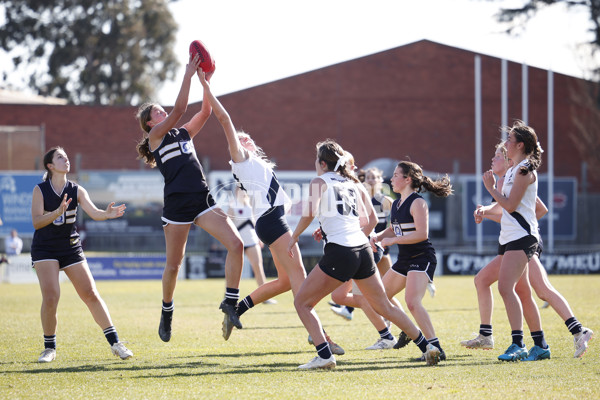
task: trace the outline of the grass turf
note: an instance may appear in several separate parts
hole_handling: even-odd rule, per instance
[[[228,342],[221,337],[222,314],[218,309],[224,290],[224,280],[180,281],[176,290],[173,336],[169,343],[162,343],[157,334],[161,303],[161,285],[159,281],[97,281],[98,290],[108,306],[121,340],[135,353],[132,359],[123,361],[113,356],[101,331],[69,282],[64,282],[58,311],[57,360],[48,364],[37,364],[37,358],[44,346],[39,313],[41,294],[37,284],[0,285],[0,399],[82,399],[107,398],[130,399],[185,398],[211,399],[300,398],[434,398],[599,398],[600,348],[592,341],[588,353],[581,359],[573,359],[573,341],[563,322],[551,308],[540,310],[545,334],[552,351],[552,359],[536,362],[501,363],[496,358],[510,345],[510,331],[502,301],[495,288],[494,333],[496,348],[488,351],[465,349],[458,343],[478,331],[479,317],[472,277],[448,277],[436,277],[437,295],[433,298],[425,294],[424,302],[449,359],[433,368],[415,359],[421,354],[413,343],[400,350],[368,351],[363,349],[376,341],[379,335],[359,309],[351,321],[346,321],[330,311],[325,298],[316,309],[330,336],[346,350],[346,355],[337,357],[338,365],[334,371],[298,371],[297,366],[315,357],[314,347],[307,344],[307,334],[294,310],[290,292],[279,296],[277,305],[258,305],[242,317],[244,329],[234,330]],[[600,291],[600,275],[550,276],[554,286],[566,297],[579,320],[600,334],[600,317],[597,304]],[[241,297],[255,289],[254,280],[243,280],[241,286]],[[526,346],[533,346],[526,326]],[[394,327],[391,333],[398,335],[399,329]]]

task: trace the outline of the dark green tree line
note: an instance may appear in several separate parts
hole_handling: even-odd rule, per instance
[[[27,85],[41,95],[63,98],[74,104],[128,105],[156,95],[156,91],[165,79],[172,79],[179,65],[173,51],[177,26],[167,6],[166,0],[7,0],[0,7],[4,8],[5,22],[0,28],[0,46],[6,53],[16,48],[26,49],[23,56],[16,56],[12,58],[16,74],[27,65],[36,65],[34,72],[25,77]],[[7,78],[5,70],[3,82]]]

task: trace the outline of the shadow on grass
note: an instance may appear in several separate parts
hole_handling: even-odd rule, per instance
[[[64,367],[42,366],[36,362],[26,363],[26,367],[15,371],[4,371],[3,374],[39,374],[107,372],[128,371],[133,373],[140,372],[137,376],[128,375],[127,379],[136,378],[145,379],[219,375],[242,374],[251,374],[269,372],[275,372],[288,373],[297,370],[300,364],[308,361],[315,351],[286,351],[280,352],[213,354],[182,357],[169,357],[168,361],[180,358],[202,358],[198,361],[164,363],[160,365],[150,364],[143,364],[118,361],[102,363],[75,365]],[[396,369],[401,370],[409,368],[429,368],[430,366],[414,357],[398,359],[390,358],[356,359],[346,361],[342,356],[337,358],[337,364],[336,371],[341,372],[374,371]],[[231,366],[216,362],[204,362],[203,360],[214,358],[228,358],[267,357],[277,355],[297,355],[295,354],[307,356],[298,359],[298,362],[269,362],[263,363],[257,362],[250,366]],[[479,360],[467,361],[465,355],[450,356],[447,361],[440,362],[436,367],[457,368],[463,368],[467,366],[483,366],[499,363],[494,359],[483,361]],[[113,379],[126,379],[120,376]]]
[[[23,369],[16,371],[4,371],[5,374],[33,374],[56,373],[82,373],[97,372],[120,371],[134,371],[155,369],[162,370],[165,368],[176,368],[181,369],[186,368],[197,368],[216,367],[220,364],[212,363],[206,363],[199,361],[167,365],[158,367],[156,366],[149,366],[116,361],[116,362],[108,364],[93,364],[75,365],[67,367],[58,367],[60,368],[47,367],[28,369]],[[32,362],[27,365],[40,365],[38,362]]]

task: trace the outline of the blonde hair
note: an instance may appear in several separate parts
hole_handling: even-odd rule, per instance
[[[274,168],[275,168],[276,165],[272,160],[268,159],[263,149],[256,144],[256,143],[249,134],[243,131],[237,131],[236,133],[239,138],[243,137],[248,139],[251,140],[254,146],[255,150],[252,152],[256,157],[261,159],[268,164],[269,167]]]

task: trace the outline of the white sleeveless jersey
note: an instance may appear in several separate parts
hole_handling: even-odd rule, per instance
[[[538,184],[537,172],[533,171],[536,181],[528,186],[521,201],[513,213],[510,213],[502,208],[501,230],[498,242],[502,245],[524,237],[531,234],[539,240],[538,224],[535,212]],[[508,198],[512,189],[515,177],[519,172],[519,168],[527,165],[528,161],[525,159],[516,166],[508,169],[505,176],[501,194]]]
[[[270,165],[266,162],[250,153],[249,158],[242,162],[238,163],[230,161],[234,178],[239,183],[241,188],[247,192],[254,214],[257,219],[265,212],[275,206],[284,205],[287,211],[292,202],[279,183]]]
[[[325,191],[322,195],[320,205],[318,211],[318,218],[327,243],[335,243],[342,246],[351,247],[359,246],[368,243],[368,239],[362,231],[360,225],[358,210],[359,198],[360,195],[355,183],[334,172],[327,172],[319,177],[326,183],[327,187]]]
[[[249,247],[258,243],[258,238],[255,229],[253,214],[251,206],[244,203],[235,201],[230,206],[231,221],[232,220],[239,232],[245,247]]]

